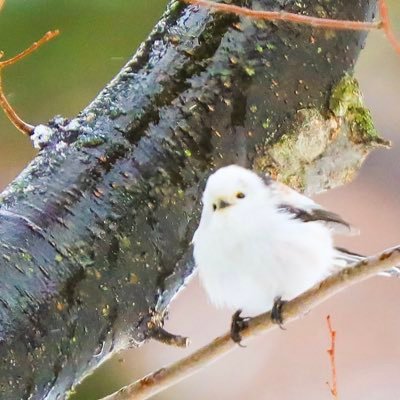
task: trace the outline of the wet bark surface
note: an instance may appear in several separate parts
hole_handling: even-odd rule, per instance
[[[298,110],[311,107],[327,113],[331,87],[351,70],[366,37],[363,33],[323,31],[293,24],[256,22],[230,15],[215,14],[173,1],[149,38],[117,76],[81,114],[71,121],[57,118],[49,123],[53,133],[31,164],[2,194],[0,215],[0,398],[9,400],[32,399],[63,399],[70,388],[114,351],[132,345],[139,345],[150,336],[153,321],[161,320],[166,307],[193,269],[190,242],[198,220],[202,187],[211,169],[234,162],[251,167],[258,147],[275,143],[292,124]],[[240,3],[267,9],[279,7],[304,14],[356,20],[370,19],[375,7],[373,0],[297,1],[262,0]]]

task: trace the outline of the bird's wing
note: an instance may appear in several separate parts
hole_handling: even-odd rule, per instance
[[[310,222],[317,221],[325,223],[334,232],[340,234],[356,234],[359,232],[337,214],[323,208],[311,199],[303,195],[281,183],[275,182],[269,184],[273,187],[271,189],[276,192],[279,203],[279,209],[292,215],[294,219],[299,219],[305,222]]]

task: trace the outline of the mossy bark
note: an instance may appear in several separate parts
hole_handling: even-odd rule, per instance
[[[162,320],[165,309],[193,268],[189,246],[199,215],[200,197],[204,181],[211,169],[234,162],[283,176],[289,170],[292,177],[301,176],[301,170],[322,158],[315,157],[292,166],[290,150],[283,164],[273,160],[274,145],[282,146],[282,135],[298,138],[310,115],[339,124],[346,123],[346,114],[337,117],[329,107],[332,88],[352,69],[365,38],[364,33],[318,30],[293,24],[256,22],[231,15],[222,15],[172,2],[161,21],[133,58],[88,107],[71,122],[58,117],[49,123],[53,135],[42,141],[40,153],[0,197],[0,399],[63,399],[69,389],[113,352],[130,345],[138,345],[151,335],[151,326]],[[278,4],[290,11],[343,19],[370,20],[375,8],[375,1],[367,0],[295,0],[281,1],[259,0],[246,4],[271,9]],[[372,143],[369,136],[357,135],[358,144],[365,150],[357,160],[362,160]],[[339,141],[331,144],[340,160]],[[328,174],[318,189],[331,185]],[[333,169],[340,175],[341,165],[337,161]],[[300,187],[307,189],[309,182],[302,179]],[[306,121],[299,121],[299,110]],[[353,118],[353,125],[361,125]]]

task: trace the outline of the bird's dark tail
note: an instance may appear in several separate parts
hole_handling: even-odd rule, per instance
[[[352,265],[361,261],[366,258],[366,256],[356,253],[350,251],[344,248],[340,247],[335,247],[336,251],[335,258],[336,262],[335,265],[339,268],[344,268]],[[400,278],[400,266],[391,269],[378,274],[378,275],[382,276],[391,277],[395,277]]]

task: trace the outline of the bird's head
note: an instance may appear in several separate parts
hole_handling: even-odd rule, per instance
[[[206,186],[203,196],[203,205],[204,209],[210,212],[222,212],[226,209],[229,209],[245,202],[257,195],[266,188],[265,183],[262,178],[255,173],[249,170],[236,165],[231,165],[219,169],[209,177]]]

